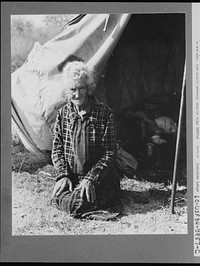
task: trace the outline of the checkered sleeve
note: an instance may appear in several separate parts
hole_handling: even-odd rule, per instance
[[[100,159],[92,168],[87,174],[84,178],[90,180],[94,183],[98,183],[105,179],[107,176],[109,172],[114,166],[114,165],[116,158],[117,151],[116,146],[116,130],[114,116],[112,112],[111,112],[108,117],[101,143],[104,152],[103,153]]]
[[[57,115],[54,127],[53,134],[53,142],[51,156],[52,161],[54,166],[58,171],[58,175],[56,179],[56,181],[57,181],[63,177],[68,175],[69,171],[68,170],[68,165],[66,162],[64,154],[64,149],[62,131],[62,127],[61,125],[62,121],[60,112],[58,112]]]

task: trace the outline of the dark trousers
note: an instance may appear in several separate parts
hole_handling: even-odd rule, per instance
[[[63,191],[60,195],[53,198],[51,203],[59,209],[66,212],[71,215],[75,217],[77,217],[81,216],[81,214],[92,211],[107,208],[119,203],[120,199],[120,179],[116,176],[111,176],[109,175],[106,180],[99,184],[95,185],[96,199],[97,200],[93,203],[87,202],[85,195],[81,200],[80,195],[80,189],[71,191],[67,190]],[[74,187],[79,184],[80,181],[76,181]]]

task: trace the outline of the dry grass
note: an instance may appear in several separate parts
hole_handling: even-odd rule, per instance
[[[187,224],[186,187],[178,185],[177,189],[176,198],[175,214],[171,214],[170,210],[171,190],[171,186],[167,186],[162,183],[149,182],[144,180],[129,179],[125,178],[121,181],[123,210],[122,216],[115,221],[98,221],[83,219],[84,220],[74,219],[65,213],[54,208],[49,203],[54,183],[55,170],[52,165],[43,158],[39,158],[31,154],[20,145],[13,150],[12,195],[12,231],[13,235],[97,235],[102,234],[106,235],[115,234],[187,234]]]
[[[107,222],[86,220],[79,220],[73,219],[63,212],[57,210],[49,205],[50,198],[54,184],[54,182],[51,177],[55,176],[55,171],[51,164],[44,158],[39,158],[26,151],[22,145],[13,147],[12,160],[12,180],[13,184],[12,199],[13,204],[12,213],[12,223],[13,235],[56,235],[111,234],[187,234],[187,222],[186,187],[179,185],[176,195],[176,213],[172,215],[169,208],[170,204],[171,189],[168,183],[157,179],[156,182],[148,179],[148,172],[145,178],[139,180],[126,178],[121,180],[123,211],[122,216],[116,221],[111,221]],[[42,43],[51,38],[45,34],[48,33],[43,29],[33,29],[33,31],[26,30],[26,24],[24,24],[24,35],[22,36],[21,32],[14,28],[13,30],[15,34],[12,37],[12,72],[22,65],[35,41],[38,40]],[[52,28],[47,32],[53,35]],[[165,177],[170,180],[170,176]]]

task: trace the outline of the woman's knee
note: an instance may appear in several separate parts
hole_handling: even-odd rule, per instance
[[[57,208],[71,215],[76,214],[80,208],[84,205],[84,201],[80,196],[80,190],[73,190],[72,192],[68,190],[63,192],[58,196],[53,198],[52,201],[53,204],[51,204],[57,207]]]

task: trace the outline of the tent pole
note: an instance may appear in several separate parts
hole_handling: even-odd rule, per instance
[[[186,63],[185,61],[184,69],[183,78],[181,94],[181,98],[179,114],[178,128],[177,133],[176,147],[175,154],[174,168],[173,173],[172,193],[171,198],[171,211],[173,215],[174,213],[174,205],[175,197],[177,182],[176,176],[177,168],[178,155],[179,151],[180,141],[180,133],[181,127],[182,115],[184,99],[185,79],[186,81]]]

